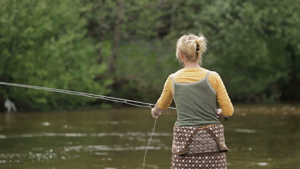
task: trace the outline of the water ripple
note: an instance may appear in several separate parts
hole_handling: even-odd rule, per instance
[[[246,129],[236,129],[235,132],[246,133],[256,133],[256,130]]]
[[[131,132],[123,133],[114,132],[110,133],[89,133],[91,134],[85,133],[37,133],[27,134],[11,135],[5,136],[7,135],[0,135],[0,139],[19,138],[26,138],[43,137],[101,137],[110,136],[121,137],[126,137],[149,136],[151,135],[151,133],[147,133],[147,134],[140,132]],[[153,136],[172,137],[172,133],[153,133]]]

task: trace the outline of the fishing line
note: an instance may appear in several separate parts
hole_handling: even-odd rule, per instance
[[[152,139],[152,138],[156,125],[157,118],[155,118],[155,120],[151,135],[149,139],[148,144],[145,151],[143,165],[143,169],[144,169],[145,165],[145,163],[147,152],[149,148],[150,143]]]
[[[106,96],[102,95],[91,94],[89,93],[79,92],[67,90],[58,89],[45,87],[29,85],[12,83],[4,82],[0,82],[1,85],[12,86],[26,88],[42,90],[55,92],[59,93],[63,93],[65,94],[83,96],[93,98],[101,99],[109,101],[122,103],[130,105],[139,107],[152,108],[156,105],[154,104],[131,100],[119,98]],[[145,151],[143,165],[143,169],[144,169],[147,152],[153,136],[153,134],[155,130],[157,118],[155,118],[154,124],[151,135],[149,139],[148,144]],[[177,109],[174,107],[169,107],[169,109]]]
[[[12,83],[4,82],[0,82],[1,85],[12,86],[26,88],[42,90],[55,92],[60,93],[68,94],[71,95],[75,95],[93,98],[106,100],[108,101],[117,102],[134,106],[139,107],[152,108],[156,105],[155,104],[138,101],[113,97],[106,96],[102,95],[93,94],[81,92],[79,92],[67,90],[58,89],[45,87],[29,85]],[[174,107],[169,107],[169,109],[177,109]]]

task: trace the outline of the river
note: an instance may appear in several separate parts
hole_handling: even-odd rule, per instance
[[[0,113],[0,168],[27,169],[141,169],[147,144],[154,122],[150,115],[150,109],[129,107],[120,109],[111,109],[87,111],[30,112]],[[227,122],[222,121],[225,127],[226,144],[229,149],[227,156],[228,168],[236,169],[245,168],[253,169],[300,168],[300,123],[300,105],[293,105],[279,104],[277,105],[235,105],[235,113]],[[176,119],[176,112],[172,110],[167,110],[158,118],[156,128],[147,155],[145,169],[164,169],[169,168],[171,156],[172,128]]]

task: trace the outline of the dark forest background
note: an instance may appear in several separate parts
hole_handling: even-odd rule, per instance
[[[164,83],[168,75],[182,68],[175,58],[175,45],[178,38],[184,34],[191,33],[203,33],[208,40],[208,52],[204,55],[202,67],[219,72],[233,101],[245,103],[269,103],[300,100],[300,0],[171,0],[39,0],[0,0],[0,81],[79,91],[155,103],[161,92]],[[95,105],[106,107],[108,103],[93,99],[30,89],[4,86],[0,85],[0,104],[4,103],[6,98],[12,99],[20,110],[42,110],[73,109]]]

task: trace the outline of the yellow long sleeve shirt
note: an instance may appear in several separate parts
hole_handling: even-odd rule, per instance
[[[213,87],[216,92],[217,97],[217,101],[219,104],[225,116],[230,116],[233,114],[234,110],[233,106],[227,92],[224,84],[221,78],[218,73],[212,71],[208,78],[211,85]],[[194,67],[190,68],[184,68],[179,70],[173,75],[174,79],[174,81],[181,83],[190,83],[198,81],[206,77],[208,70],[200,67]],[[173,96],[172,97],[172,92],[173,88],[171,74],[166,81],[164,85],[164,88],[160,97],[157,102],[159,108],[163,109],[164,110],[168,108],[172,102]]]

